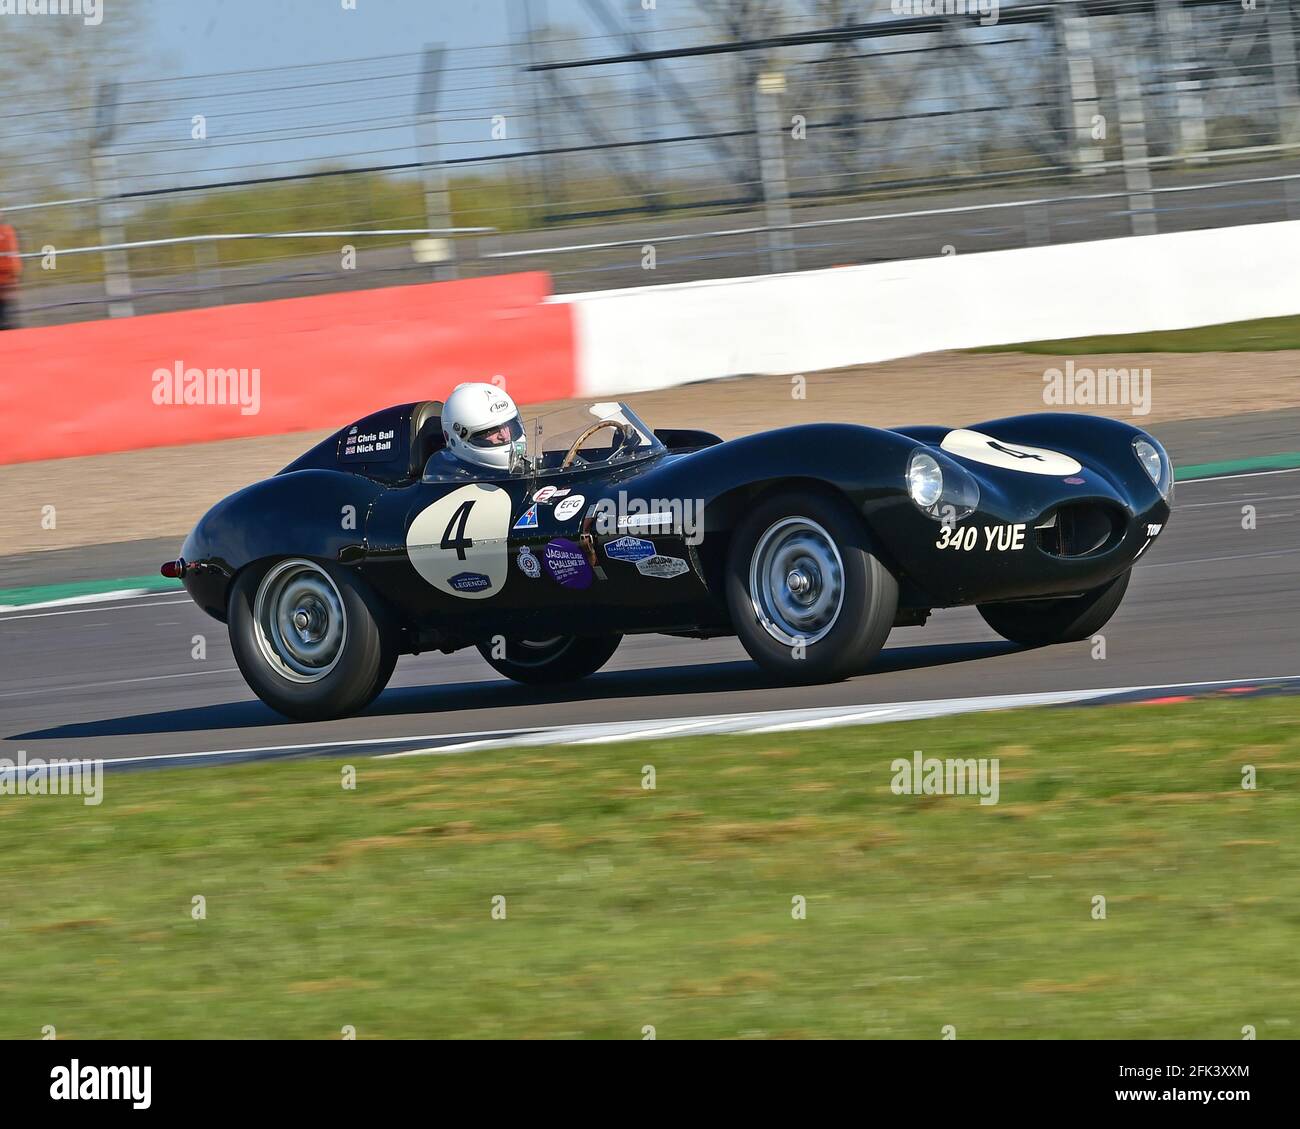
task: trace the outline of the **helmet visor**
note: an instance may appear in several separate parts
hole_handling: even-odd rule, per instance
[[[470,435],[466,441],[472,446],[484,449],[493,449],[511,444],[523,436],[523,429],[519,417],[515,416],[511,419],[484,429]]]

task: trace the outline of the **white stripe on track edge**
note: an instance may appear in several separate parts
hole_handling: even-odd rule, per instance
[[[823,720],[827,726],[871,723],[862,720],[866,714],[887,713],[880,721],[919,719],[958,713],[1000,710],[1036,705],[1065,704],[1113,695],[1153,690],[1172,691],[1228,685],[1247,685],[1298,679],[1300,674],[1078,690],[1049,691],[1025,694],[858,705],[755,712],[736,714],[561,726],[538,726],[444,734],[430,734],[327,741],[102,759],[106,767],[134,764],[165,765],[174,761],[245,757],[257,754],[293,753],[319,749],[355,749],[412,742],[445,741],[447,745],[375,755],[377,759],[449,754],[476,749],[572,744],[602,736],[614,740],[650,739],[650,732],[688,724],[699,735],[753,732],[784,732],[811,727],[806,723]]]

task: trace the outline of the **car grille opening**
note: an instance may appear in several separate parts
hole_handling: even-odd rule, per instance
[[[1035,526],[1035,534],[1039,548],[1045,553],[1059,557],[1081,557],[1103,552],[1113,547],[1122,537],[1125,525],[1125,516],[1117,507],[1103,503],[1090,502],[1064,505]]]

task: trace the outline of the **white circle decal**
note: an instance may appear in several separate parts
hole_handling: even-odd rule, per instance
[[[458,598],[487,599],[499,592],[508,574],[507,542],[512,500],[507,492],[499,486],[476,484],[458,488],[438,499],[417,515],[407,531],[407,550],[413,566],[422,577],[437,589]]]
[[[581,510],[585,503],[585,496],[578,494],[562,500],[555,505],[554,512],[556,520],[566,520]]]
[[[1047,449],[1005,442],[974,430],[956,429],[945,435],[940,448],[951,454],[987,465],[1029,473],[1059,477],[1077,474],[1082,468],[1076,460],[1064,454]]]

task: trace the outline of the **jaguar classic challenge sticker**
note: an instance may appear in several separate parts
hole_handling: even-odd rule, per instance
[[[557,539],[548,543],[542,550],[542,561],[547,573],[565,588],[586,589],[593,583],[594,573],[582,549],[578,544],[566,539]]]
[[[967,429],[956,429],[947,434],[940,445],[945,452],[986,465],[1028,473],[1061,477],[1078,474],[1083,467],[1068,455],[1042,448],[1004,442],[982,433]]]
[[[557,520],[566,520],[579,512],[585,504],[585,495],[577,494],[565,498],[556,504],[554,508],[554,515]]]
[[[604,550],[606,557],[612,560],[634,563],[656,555],[656,548],[652,541],[629,536],[625,536],[609,542],[604,545]]]
[[[521,572],[531,579],[537,579],[541,573],[541,564],[537,557],[527,546],[522,546],[519,551],[516,563]]]
[[[536,528],[538,525],[537,504],[535,503],[527,509],[514,524],[513,528],[517,530],[521,529]]]
[[[659,578],[673,578],[681,575],[689,571],[689,566],[684,559],[658,555],[654,555],[637,561],[636,568],[643,575]]]
[[[1024,548],[1025,523],[1011,525],[955,527],[944,526],[936,543],[935,548],[968,551],[978,549],[985,551],[1018,551]]]
[[[463,599],[482,599],[492,597],[503,586],[509,566],[507,541],[512,509],[510,494],[496,485],[474,484],[457,488],[434,501],[415,516],[407,531],[406,544],[411,564],[423,579],[442,592]]]

